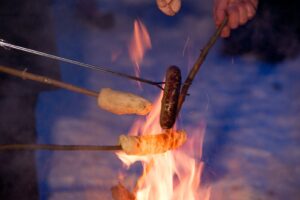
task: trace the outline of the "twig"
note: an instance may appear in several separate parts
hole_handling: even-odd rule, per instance
[[[45,76],[35,75],[37,74],[27,73],[29,72],[13,69],[8,67],[0,66],[0,72],[1,72],[15,76],[25,79],[27,79],[39,82],[46,84],[51,85],[68,90],[86,95],[96,97],[98,97],[98,93],[97,92],[86,89],[70,84],[59,81],[49,78]]]
[[[188,76],[185,81],[181,90],[181,91],[178,102],[177,111],[177,115],[178,115],[181,109],[186,96],[187,96],[189,87],[190,87],[196,75],[205,59],[210,49],[214,44],[220,35],[222,31],[228,20],[226,17],[221,24],[205,46],[203,50],[201,52],[195,63],[189,73]]]
[[[122,150],[121,146],[119,145],[111,146],[107,146],[87,145],[63,145],[45,144],[1,144],[0,147],[0,151],[20,150],[49,150],[54,151],[52,150],[61,151],[115,151]]]
[[[106,68],[93,65],[84,63],[74,60],[66,58],[61,57],[43,52],[31,49],[16,45],[8,43],[1,39],[0,40],[0,47],[9,48],[10,48],[28,53],[48,58],[53,60],[57,60],[63,62],[71,64],[90,69],[103,72],[112,74],[118,76],[141,82],[148,84],[153,85],[161,89],[163,89],[161,85],[164,83],[162,82],[157,82],[134,76],[119,72],[110,70]]]

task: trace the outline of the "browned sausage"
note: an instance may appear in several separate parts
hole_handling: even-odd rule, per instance
[[[168,129],[172,128],[176,120],[177,111],[177,107],[180,90],[181,84],[181,74],[180,69],[176,66],[170,66],[167,70],[163,97],[161,103],[160,124],[163,129]]]

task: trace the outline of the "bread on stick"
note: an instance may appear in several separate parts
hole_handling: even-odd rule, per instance
[[[149,113],[151,111],[152,105],[149,101],[139,96],[130,93],[113,90],[109,88],[102,88],[100,92],[98,98],[98,105],[103,109],[112,113],[120,115],[126,114],[130,114],[145,115]]]
[[[156,154],[163,153],[169,150],[175,149],[182,145],[186,140],[187,136],[185,131],[181,130],[182,131],[174,131],[170,133],[163,133],[155,135],[147,135],[135,136],[121,135],[119,138],[119,142],[124,152],[129,155],[141,155]]]

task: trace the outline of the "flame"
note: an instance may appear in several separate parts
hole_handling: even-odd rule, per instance
[[[203,169],[203,162],[201,162],[202,146],[204,131],[203,124],[199,127],[190,133],[187,143],[179,149],[174,151],[169,151],[165,153],[157,155],[141,156],[129,156],[122,152],[118,152],[117,155],[128,168],[134,163],[139,161],[142,162],[143,170],[143,174],[138,180],[134,190],[137,200],[209,200],[210,196],[210,189],[204,189],[200,188],[200,179]],[[160,104],[162,97],[162,92],[156,101],[153,109],[145,121],[139,120],[135,122],[129,134],[131,135],[148,134],[154,134],[159,133],[162,131],[159,124]]]
[[[210,197],[210,189],[204,189],[200,188],[201,179],[200,179],[203,169],[204,164],[201,160],[202,152],[202,144],[204,133],[204,128],[203,124],[190,132],[186,144],[174,151],[169,151],[165,153],[145,156],[130,156],[121,151],[116,154],[128,169],[134,162],[141,162],[143,167],[143,172],[137,181],[133,191],[137,200],[208,200]],[[140,73],[140,68],[139,66],[147,49],[151,48],[151,40],[146,28],[139,19],[134,21],[134,33],[129,48],[130,57],[135,66],[135,72],[138,77]],[[161,93],[155,102],[151,113],[143,120],[136,120],[128,134],[132,135],[157,134],[162,132],[159,121],[163,91]]]
[[[135,67],[135,74],[138,78],[140,75],[140,65],[143,59],[144,55],[147,50],[151,48],[151,40],[148,32],[147,29],[143,23],[139,20],[135,20],[134,23],[134,30],[132,38],[129,45],[129,52],[130,58],[133,63]]]

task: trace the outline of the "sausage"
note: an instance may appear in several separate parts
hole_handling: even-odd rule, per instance
[[[175,149],[179,147],[186,141],[187,137],[186,132],[182,130],[178,131],[173,131],[169,133],[162,133],[154,135],[129,136],[125,135],[121,135],[119,138],[119,142],[124,152],[129,155],[143,155],[156,154],[163,153],[169,150]]]
[[[161,103],[160,122],[161,127],[164,129],[168,129],[172,128],[176,120],[177,110],[178,98],[179,98],[181,83],[181,74],[180,69],[176,66],[170,66],[167,70],[166,75],[164,91],[163,96]]]

